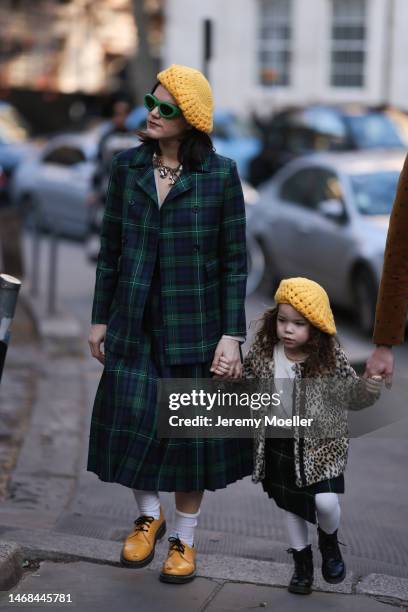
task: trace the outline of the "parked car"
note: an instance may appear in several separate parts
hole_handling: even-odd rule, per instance
[[[29,126],[12,105],[5,102],[0,102],[0,206],[4,206],[11,203],[10,196],[10,187],[12,175],[21,161],[33,152],[35,145],[29,140],[31,135]]]
[[[376,299],[381,275],[388,224],[399,176],[406,155],[403,151],[383,150],[384,151],[349,153],[327,153],[303,157],[288,164],[260,189],[256,213],[249,219],[250,231],[262,248],[266,262],[264,284],[271,293],[281,278],[295,276],[306,276],[322,284],[333,302],[354,311],[361,329],[366,333],[371,333],[374,321]]]
[[[384,148],[408,149],[408,116],[396,109],[386,109],[370,108],[353,105],[339,107],[320,105],[312,105],[304,107],[291,108],[278,113],[268,120],[258,120],[258,126],[263,136],[262,150],[250,161],[248,179],[255,187],[272,177],[274,173],[290,161],[302,155],[324,151],[361,150]]]
[[[62,134],[51,138],[42,150],[25,161],[16,171],[12,185],[12,196],[24,213],[30,213],[27,218],[32,221],[34,212],[37,223],[42,230],[55,231],[65,236],[80,239],[85,237],[87,229],[87,209],[86,204],[91,188],[91,180],[94,170],[98,138],[96,132],[82,134]]]
[[[237,117],[234,113],[224,110],[215,110],[213,120],[213,131],[210,135],[217,153],[233,159],[236,161],[239,173],[242,179],[246,179],[248,175],[249,165],[250,160],[261,150],[261,140],[251,127],[249,123],[244,120]],[[144,107],[137,107],[130,114],[127,120],[126,124],[129,130],[142,129],[145,127],[147,111]]]

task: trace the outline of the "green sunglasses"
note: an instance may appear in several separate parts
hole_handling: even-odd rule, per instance
[[[181,110],[179,107],[168,102],[161,101],[152,94],[149,93],[144,96],[144,105],[150,112],[157,106],[161,117],[167,119],[172,119],[177,117],[181,115]]]

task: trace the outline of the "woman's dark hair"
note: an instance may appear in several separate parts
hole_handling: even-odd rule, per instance
[[[192,171],[196,169],[210,151],[215,151],[211,138],[208,134],[193,127],[187,131],[181,139],[178,154],[179,163],[182,163],[186,171]],[[158,140],[149,137],[145,131],[138,129],[136,134],[142,142],[150,147],[155,153],[160,154],[160,149]],[[153,93],[160,84],[157,81],[150,93]]]
[[[303,375],[306,377],[312,377],[324,374],[333,374],[336,364],[335,347],[340,345],[337,336],[329,335],[311,324],[310,337],[307,343],[304,344],[302,348],[308,355],[307,359],[303,362]],[[272,358],[274,346],[280,341],[277,335],[277,321],[279,310],[279,305],[267,310],[259,320],[261,323],[261,328],[257,331],[255,339],[260,346],[261,352],[266,358]]]

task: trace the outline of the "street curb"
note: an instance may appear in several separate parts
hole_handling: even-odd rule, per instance
[[[22,568],[23,556],[22,548],[17,544],[13,542],[2,542],[0,545],[0,591],[6,591],[11,589],[18,583],[22,576],[23,572]]]
[[[378,596],[389,599],[395,598],[395,591],[399,593],[398,597],[399,601],[408,602],[408,579],[405,579],[373,573],[362,578],[356,586],[356,593],[374,596]]]
[[[53,561],[66,562],[81,561],[122,567],[119,560],[122,543],[37,529],[28,531],[24,529],[8,529],[2,533],[8,540],[7,545],[21,550],[25,559],[32,561]],[[218,554],[198,554],[197,575],[198,577],[264,586],[269,586],[286,588],[294,567],[288,564],[235,557]],[[349,571],[344,582],[337,585],[332,585],[325,582],[317,571],[313,587],[315,591],[342,594],[357,594],[384,598],[389,602],[399,605],[408,603],[408,579],[378,574],[373,574],[363,577],[357,577]],[[167,550],[167,543],[162,542],[156,545],[156,554],[148,569],[157,571],[161,569]],[[126,571],[132,571],[127,568],[122,568]]]

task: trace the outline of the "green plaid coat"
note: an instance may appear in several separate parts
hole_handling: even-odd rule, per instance
[[[147,144],[118,153],[113,159],[106,206],[101,229],[101,248],[98,256],[92,316],[92,323],[107,324],[105,349],[126,356],[136,356],[141,338],[141,327],[144,308],[153,273],[157,249],[160,255],[164,340],[166,358],[168,365],[206,362],[210,359],[222,334],[246,335],[246,326],[244,305],[247,273],[244,200],[235,162],[213,152],[209,153],[196,171],[183,173],[169,192],[161,207],[158,206],[151,151]]]

